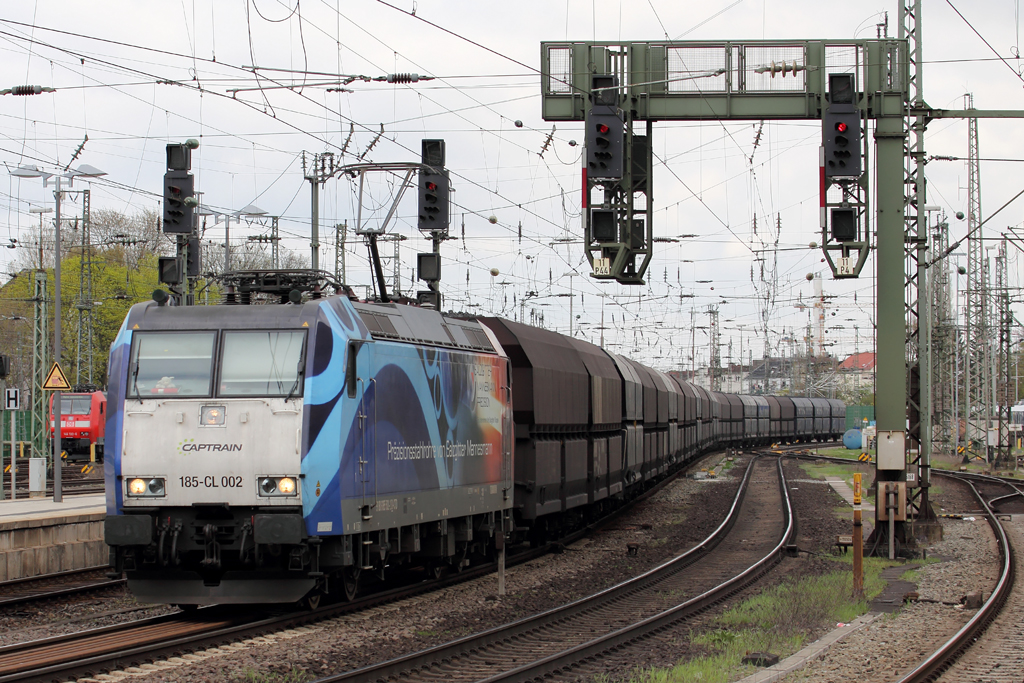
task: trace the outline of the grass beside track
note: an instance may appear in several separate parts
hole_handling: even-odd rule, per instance
[[[635,671],[627,678],[634,683],[723,683],[756,672],[758,668],[742,664],[743,657],[752,652],[779,654],[780,660],[800,650],[806,643],[809,634],[837,623],[847,623],[868,611],[868,602],[884,589],[886,583],[879,577],[883,569],[904,563],[869,557],[863,559],[865,597],[855,598],[852,589],[852,553],[833,558],[835,570],[822,575],[787,581],[741,603],[716,619],[713,630],[691,634],[688,642],[689,650],[701,654],[672,668]],[[858,452],[840,448],[818,449],[819,455],[851,459],[850,465],[825,462],[801,461],[799,466],[812,478],[836,477],[852,484]],[[915,569],[929,561],[906,562],[905,579],[913,580]],[[833,512],[838,515],[849,515],[852,508],[844,507]],[[870,483],[868,479],[864,484],[866,490]]]
[[[743,657],[752,652],[765,652],[779,655],[780,660],[796,652],[806,644],[808,634],[821,627],[839,622],[846,623],[867,612],[869,601],[881,592],[886,583],[880,578],[882,569],[902,563],[875,558],[864,558],[864,579],[865,597],[858,599],[852,593],[852,571],[844,566],[853,562],[851,557],[835,559],[836,571],[795,581],[787,581],[745,601],[716,618],[714,630],[689,635],[690,649],[703,654],[671,668],[637,671],[628,677],[632,683],[687,683],[694,680],[703,683],[724,683],[757,671],[756,667],[741,664]]]

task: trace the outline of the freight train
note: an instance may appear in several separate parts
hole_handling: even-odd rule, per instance
[[[367,575],[383,577],[402,566],[436,575],[492,556],[507,543],[542,543],[633,497],[677,467],[710,449],[838,438],[843,434],[845,405],[834,400],[735,395],[709,391],[579,339],[499,318],[456,316],[414,306],[356,301],[342,295],[302,301],[295,295],[288,304],[179,307],[149,301],[132,307],[110,351],[105,536],[114,570],[126,573],[130,589],[144,602],[173,604],[315,602],[326,592],[351,599]]]

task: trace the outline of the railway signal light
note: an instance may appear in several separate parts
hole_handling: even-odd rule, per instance
[[[434,173],[421,169],[419,175],[418,214],[418,229],[422,231],[447,231],[449,220],[449,197],[450,187],[447,169],[439,173]]]
[[[618,109],[619,97],[618,79],[615,75],[595,74],[591,76],[591,109],[587,112],[585,134],[587,173],[588,177],[596,179],[622,179],[624,170],[624,125]]]
[[[840,242],[845,242],[856,241],[858,237],[857,209],[853,208],[841,207],[841,208],[831,208],[831,230],[833,239]]]
[[[853,74],[829,74],[829,104],[822,116],[823,126],[823,142],[825,150],[825,174],[827,178],[840,177],[859,177],[862,173],[860,141],[861,137],[861,124],[859,111],[855,102],[855,79]]]
[[[180,284],[182,279],[180,270],[178,257],[158,257],[158,281],[163,284],[174,285]]]
[[[188,238],[186,258],[186,273],[188,277],[199,277],[201,269],[201,247],[198,235],[193,234]]]
[[[188,171],[178,170],[170,170],[165,173],[164,180],[163,211],[163,232],[174,234],[190,234],[193,229],[193,220],[195,203],[194,178]]]
[[[417,275],[418,279],[428,282],[435,282],[441,280],[441,261],[440,254],[431,252],[417,254]]]
[[[425,165],[440,169],[444,167],[446,159],[445,157],[446,151],[445,141],[442,139],[423,139],[421,142],[421,163]]]
[[[618,232],[617,228],[616,211],[612,209],[595,208],[591,210],[591,241],[599,243],[604,243],[617,242]]]
[[[586,136],[587,158],[587,173],[590,178],[622,179],[624,162],[624,125],[617,112],[601,113],[591,110],[587,123]]]

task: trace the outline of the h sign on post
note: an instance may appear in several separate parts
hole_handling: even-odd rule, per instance
[[[7,388],[5,392],[4,403],[4,410],[20,410],[20,390],[17,388]]]

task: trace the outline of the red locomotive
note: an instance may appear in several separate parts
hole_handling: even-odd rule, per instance
[[[90,461],[94,454],[96,462],[102,462],[104,445],[107,400],[106,393],[99,391],[71,392],[62,394],[61,412],[62,416],[61,446],[68,462],[79,461]],[[50,435],[52,440],[54,427],[53,410],[53,398],[51,394],[49,403]]]

